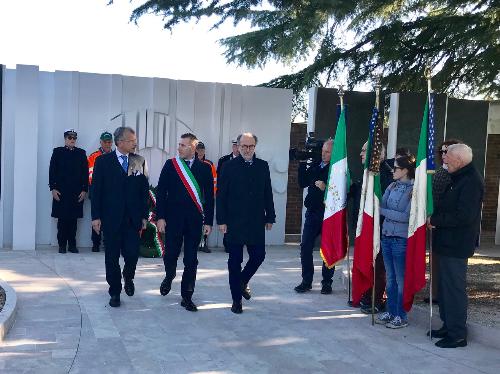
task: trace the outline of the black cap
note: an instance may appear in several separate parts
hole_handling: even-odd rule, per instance
[[[72,128],[70,129],[66,129],[64,132],[64,137],[71,136],[69,135],[73,136],[77,136],[77,132],[73,129]]]
[[[203,142],[199,141],[196,147],[196,149],[205,149],[205,146]]]
[[[100,135],[100,140],[108,141],[113,139],[113,137],[111,133],[106,131],[104,132]]]

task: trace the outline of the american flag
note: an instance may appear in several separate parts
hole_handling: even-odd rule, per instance
[[[373,142],[371,157],[369,171],[375,173],[379,173],[380,169],[382,148],[383,124],[381,118],[378,118],[374,129],[372,138]]]
[[[372,112],[372,116],[370,121],[369,130],[369,137],[367,145],[366,158],[365,164],[364,166],[368,168],[370,166],[372,155],[372,151],[374,143],[373,144],[374,138],[374,134],[376,126],[378,120],[378,116],[379,112],[378,108],[374,107]]]
[[[435,170],[434,151],[435,136],[434,113],[434,99],[435,95],[431,92],[429,95],[429,105],[428,126],[428,130],[427,153],[427,172],[431,171],[432,172]]]

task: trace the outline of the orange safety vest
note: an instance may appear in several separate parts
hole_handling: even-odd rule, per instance
[[[103,154],[104,154],[104,152],[101,147],[99,149],[88,156],[89,176],[89,186],[92,182],[92,179],[93,171],[96,159]]]
[[[212,161],[205,159],[203,159],[203,163],[204,162],[210,166],[212,171],[214,187],[214,195],[216,194],[217,188],[217,173],[216,168]]]

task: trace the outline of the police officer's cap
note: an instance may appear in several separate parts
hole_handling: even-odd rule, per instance
[[[205,149],[205,146],[203,142],[199,141],[197,144],[196,149]]]
[[[72,128],[70,129],[65,129],[64,133],[64,137],[71,136],[75,136],[75,137],[77,136],[77,132],[73,129]]]

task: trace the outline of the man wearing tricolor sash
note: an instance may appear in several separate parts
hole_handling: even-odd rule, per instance
[[[157,188],[157,226],[159,231],[165,234],[165,249],[164,262],[166,275],[160,286],[160,293],[164,296],[170,292],[172,282],[176,274],[177,261],[184,243],[184,270],[181,285],[182,306],[189,311],[198,311],[192,300],[195,285],[198,261],[197,252],[200,241],[203,234],[209,235],[213,224],[214,204],[214,186],[210,167],[195,157],[196,146],[198,141],[195,135],[187,133],[181,136],[178,146],[178,157],[167,160],[161,172]]]

